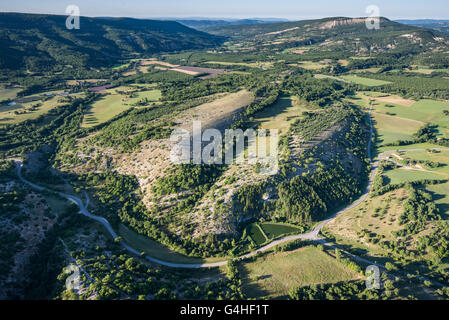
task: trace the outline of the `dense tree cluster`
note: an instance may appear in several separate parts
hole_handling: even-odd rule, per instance
[[[360,182],[353,178],[341,165],[336,164],[326,170],[318,170],[313,174],[308,177],[295,176],[292,180],[281,183],[278,188],[279,194],[279,199],[276,205],[276,214],[289,220],[299,222],[305,222],[309,223],[324,218],[327,214],[341,205],[350,201],[361,192],[360,186]]]
[[[308,73],[290,76],[286,82],[285,87],[291,94],[299,96],[302,99],[319,107],[323,107],[332,103],[334,103],[347,95],[350,91],[347,85],[346,85],[341,82],[325,79],[317,79],[310,76]]]
[[[408,98],[415,99],[421,99],[425,98],[436,99],[449,99],[449,94],[448,90],[449,86],[449,80],[445,78],[433,77],[430,75],[418,75],[415,73],[405,73],[401,74],[391,73],[384,73],[380,74],[363,74],[364,77],[387,81],[392,83],[366,89],[370,90],[381,91],[401,95]]]

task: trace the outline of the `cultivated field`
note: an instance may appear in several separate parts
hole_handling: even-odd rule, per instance
[[[200,79],[207,79],[212,78],[218,75],[228,72],[228,70],[222,69],[205,68],[197,67],[184,66],[180,66],[180,67],[173,68],[170,70],[183,73],[194,76],[199,76]]]
[[[445,72],[449,73],[449,68],[441,69],[429,68],[431,67],[425,66],[411,66],[414,67],[410,70],[407,71],[411,72],[424,74],[428,74],[427,75],[434,73],[432,72]]]
[[[432,172],[427,171],[413,170],[401,168],[388,171],[383,175],[388,178],[387,179],[389,183],[394,184],[398,184],[404,182],[410,182],[428,179],[434,180],[435,179],[444,179],[445,177],[444,175],[440,175]]]

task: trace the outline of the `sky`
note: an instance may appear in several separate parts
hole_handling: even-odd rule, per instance
[[[342,16],[355,17],[367,16],[366,9],[368,5],[377,5],[380,10],[380,15],[392,19],[449,19],[449,0],[443,0],[338,0],[192,0],[68,0],[0,0],[0,12],[18,12],[64,14],[68,5],[78,5],[81,16],[102,16],[147,18],[168,17],[251,18],[282,18],[295,20]]]

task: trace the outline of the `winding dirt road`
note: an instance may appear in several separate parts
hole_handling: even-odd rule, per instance
[[[265,252],[278,245],[295,240],[304,240],[315,241],[327,246],[334,247],[331,243],[326,243],[324,239],[320,238],[319,234],[326,225],[338,216],[348,210],[352,209],[362,203],[368,196],[373,184],[374,178],[378,169],[379,162],[393,152],[402,151],[421,151],[426,149],[410,149],[408,150],[398,150],[388,151],[381,154],[376,161],[371,163],[372,168],[369,178],[368,184],[364,193],[359,199],[336,213],[313,228],[310,232],[302,234],[287,236],[274,241],[254,251],[236,258],[233,260],[248,258],[256,255],[261,252]],[[85,216],[102,224],[114,239],[118,237],[107,219],[90,214],[87,209],[89,202],[89,198],[86,192],[83,193],[86,199],[86,204],[79,198],[75,196],[59,192],[57,192],[60,196],[65,198],[77,205],[80,209],[80,213]],[[205,268],[209,268],[223,266],[227,264],[227,260],[213,263],[190,264],[180,263],[174,263],[162,260],[146,255],[145,258],[149,261],[168,267],[192,269]],[[17,167],[17,175],[22,182],[37,190],[42,191],[46,190],[54,192],[43,187],[35,184],[22,177],[21,170],[24,164],[19,160],[14,160]],[[373,128],[370,109],[368,114],[370,123],[370,139],[368,145],[367,155],[371,160],[371,145],[373,134]],[[128,251],[133,254],[140,256],[141,253],[124,242],[119,243]],[[376,265],[365,259],[346,253],[360,261],[367,262]],[[434,150],[448,151],[449,149],[436,149]]]

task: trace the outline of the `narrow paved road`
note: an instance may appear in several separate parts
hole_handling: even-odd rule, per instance
[[[330,247],[334,246],[330,243],[326,243],[319,235],[322,229],[339,215],[359,205],[367,198],[372,187],[373,181],[378,169],[379,162],[390,154],[397,151],[421,151],[427,149],[410,149],[406,150],[394,150],[385,152],[380,155],[376,161],[371,164],[372,169],[369,178],[368,184],[364,193],[360,198],[348,206],[334,214],[334,215],[314,227],[312,231],[303,234],[287,236],[283,238],[274,241],[256,250],[242,256],[235,258],[236,259],[248,258],[254,256],[260,252],[264,252],[269,250],[278,245],[295,240],[305,240],[316,241]],[[90,214],[87,209],[89,202],[89,198],[86,192],[83,192],[86,199],[86,204],[84,205],[82,200],[75,196],[59,192],[56,192],[61,196],[76,204],[80,209],[81,214],[102,224],[114,239],[118,237],[113,229],[107,219]],[[146,255],[145,258],[149,261],[168,267],[192,269],[217,267],[226,265],[228,261],[223,261],[212,263],[191,264],[179,263],[174,263],[165,261]],[[18,176],[21,181],[35,189],[41,191],[47,190],[52,191],[31,182],[23,178],[21,171],[23,164],[20,160],[14,160],[16,163]],[[373,135],[373,128],[370,109],[368,114],[370,122],[370,137],[367,154],[369,159],[372,159],[371,154],[371,146]],[[129,252],[136,255],[142,254],[124,242],[119,243]],[[357,260],[376,265],[365,259],[358,257],[346,252]],[[449,149],[435,149],[433,150],[449,151]]]
[[[311,231],[303,234],[288,236],[274,241],[256,250],[234,259],[248,258],[258,254],[258,253],[267,251],[280,244],[296,240],[307,240],[323,242],[323,244],[328,245],[324,240],[319,237],[319,233],[323,227],[340,214],[360,204],[368,196],[375,172],[371,174],[369,185],[367,188],[366,193],[355,202],[349,206],[333,215],[332,217],[322,222]],[[85,191],[86,205],[84,205],[82,200],[75,196],[60,192],[56,192],[58,195],[67,199],[78,206],[81,214],[102,224],[114,239],[118,237],[107,219],[89,213],[87,209],[89,198]],[[207,268],[223,266],[227,264],[227,260],[214,263],[190,264],[174,263],[161,260],[147,255],[145,258],[150,261],[164,266],[176,268],[186,268],[190,269],[201,268]],[[22,182],[39,191],[54,191],[35,184],[27,180],[22,176],[21,172],[23,164],[20,160],[15,160],[17,168],[17,175]],[[131,247],[124,242],[119,243],[129,252],[136,255],[140,255],[140,252]]]

